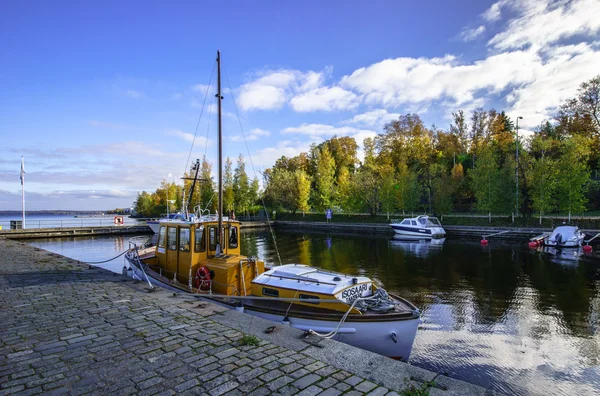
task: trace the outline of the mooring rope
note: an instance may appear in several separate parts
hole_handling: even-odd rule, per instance
[[[83,263],[90,264],[100,264],[108,262],[113,260],[125,254],[129,250],[125,250],[125,251],[114,257],[107,260],[101,261],[92,262],[88,261],[82,261]]]

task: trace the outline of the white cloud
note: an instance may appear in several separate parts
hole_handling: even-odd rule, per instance
[[[452,54],[441,58],[404,58],[388,59],[354,71],[351,75],[342,77],[341,84],[364,95],[367,104],[395,107],[402,105],[419,104],[426,104],[444,99],[448,99],[456,105],[463,105],[475,100],[475,96],[482,91],[487,95],[500,92],[511,85],[530,82],[533,77],[532,71],[540,61],[536,54],[520,51],[492,55],[486,59],[470,63],[460,63]]]
[[[204,95],[207,91],[210,93],[212,88],[213,89],[215,88],[213,87],[208,85],[202,84],[196,84],[190,87],[190,88],[192,91],[199,92]]]
[[[262,137],[266,137],[272,135],[269,131],[258,128],[255,128],[250,130],[248,134],[245,135],[246,140],[248,141],[252,141],[257,140]],[[244,135],[235,135],[229,138],[229,140],[236,142],[240,141],[244,141]]]
[[[310,142],[302,141],[283,140],[278,142],[275,147],[267,147],[257,150],[255,155],[252,156],[254,165],[256,166],[271,167],[280,156],[292,157],[296,156],[303,152],[308,152],[310,148]]]
[[[508,2],[504,1],[498,2],[509,6],[518,16],[511,20],[504,31],[499,33],[489,40],[488,45],[497,50],[526,48],[531,45],[534,49],[541,49],[550,44],[556,43],[563,39],[569,38],[578,35],[597,35],[600,31],[600,1],[593,0],[556,1],[550,0],[538,0],[534,1],[516,1]]]
[[[347,120],[343,123],[348,124],[360,125],[364,126],[378,129],[382,128],[385,124],[393,120],[397,120],[400,115],[399,113],[391,113],[384,109],[378,109],[374,110],[360,114],[355,115],[352,119]]]
[[[472,29],[465,29],[460,35],[461,39],[464,41],[471,41],[482,35],[485,31],[486,30],[485,26],[481,25],[479,27]]]
[[[324,87],[315,88],[303,93],[301,93],[291,99],[290,104],[293,109],[298,112],[324,111],[345,110],[350,110],[355,108],[359,105],[360,99],[357,95],[350,91],[344,89],[338,86]]]
[[[190,143],[194,143],[195,145],[199,145],[199,147],[205,147],[206,144],[211,142],[209,139],[207,142],[207,138],[203,136],[198,136],[194,137],[194,135],[177,129],[169,129],[164,131],[167,136],[174,136],[179,138],[185,141]]]
[[[242,110],[267,110],[278,109],[282,107],[291,99],[296,95],[318,89],[323,83],[326,74],[330,73],[330,69],[326,68],[323,72],[316,72],[312,71],[304,72],[286,69],[264,72],[255,80],[245,84],[240,87],[237,102]]]
[[[493,22],[498,21],[501,17],[502,6],[503,7],[511,1],[509,0],[500,0],[492,5],[489,9],[485,11],[482,15],[485,20],[489,22]]]

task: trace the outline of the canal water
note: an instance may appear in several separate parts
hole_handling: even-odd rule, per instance
[[[492,242],[489,247],[481,247],[479,243],[453,240],[437,241],[405,241],[386,238],[283,231],[275,231],[277,251],[269,230],[244,230],[242,234],[242,254],[260,257],[270,264],[287,263],[302,263],[342,272],[369,276],[389,291],[407,298],[421,309],[423,322],[418,331],[410,360],[411,364],[509,394],[528,395],[546,395],[550,394],[583,395],[600,393],[600,257],[580,255],[577,251],[530,251],[525,244]],[[83,261],[103,261],[117,255],[127,248],[130,237],[111,236],[80,239],[67,238],[31,241],[32,245]],[[121,273],[125,260],[121,257],[99,266]]]

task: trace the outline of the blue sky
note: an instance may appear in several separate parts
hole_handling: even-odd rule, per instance
[[[281,155],[293,156],[334,135],[354,136],[358,142],[381,131],[383,124],[403,113],[418,112],[427,124],[447,129],[452,112],[461,109],[469,112],[478,107],[506,110],[511,117],[523,116],[522,127],[530,130],[552,115],[558,105],[575,94],[580,83],[600,73],[600,4],[597,0],[555,1],[548,0],[450,1],[413,2],[409,1],[257,1],[181,2],[134,1],[116,2],[42,1],[29,3],[0,0],[0,136],[3,148],[0,160],[0,210],[17,210],[21,208],[20,157],[25,156],[27,209],[101,210],[131,206],[139,190],[154,191],[163,179],[178,181],[184,171],[217,51],[221,49],[223,62],[225,156],[248,155],[234,106],[235,102],[257,173],[269,166]],[[199,126],[191,160],[207,153],[209,160],[216,164],[216,138],[214,100],[211,95]]]

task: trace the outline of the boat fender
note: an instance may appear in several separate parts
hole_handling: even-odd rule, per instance
[[[214,275],[214,271],[209,271],[207,267],[201,265],[197,270],[195,277],[196,287],[202,290],[206,290],[210,289],[211,280]]]

